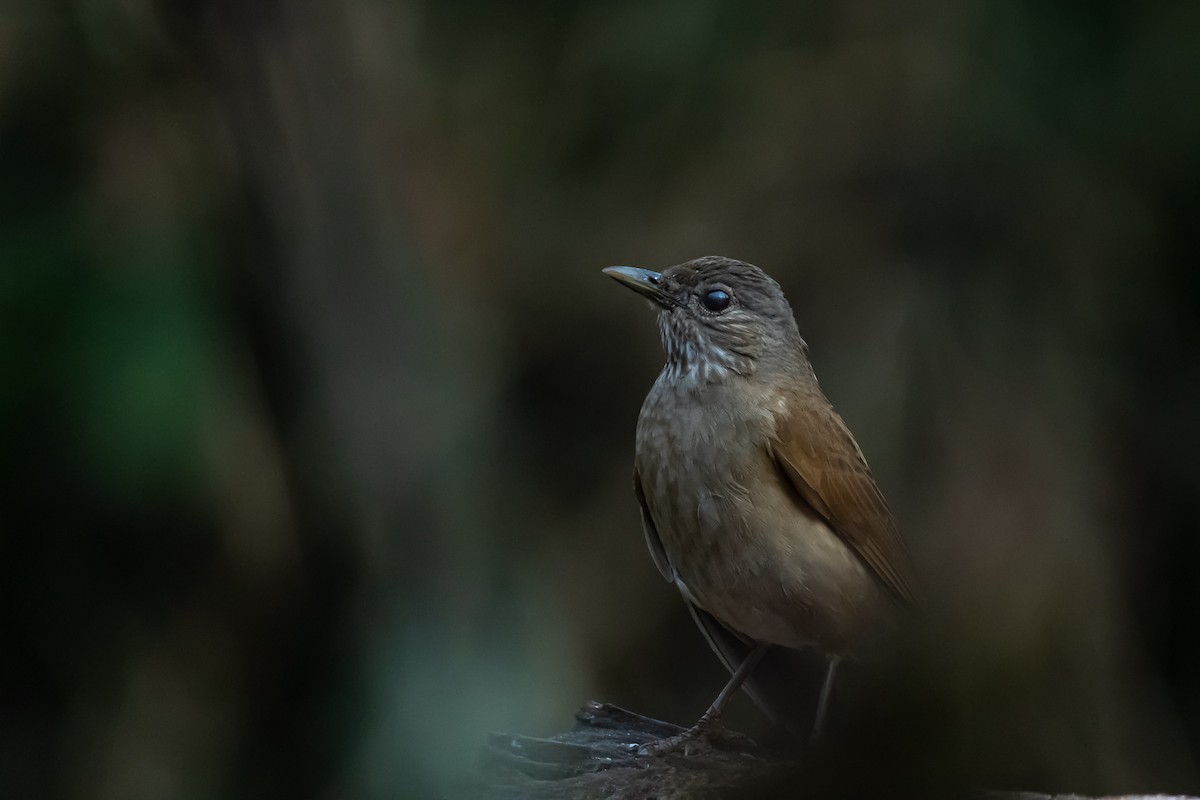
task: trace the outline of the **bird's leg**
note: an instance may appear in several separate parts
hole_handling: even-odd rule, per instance
[[[811,735],[812,741],[820,738],[823,732],[834,681],[836,670],[840,662],[840,656],[830,656],[826,674],[819,697],[814,723]]]
[[[701,718],[697,725],[717,723],[729,699],[740,689],[746,678],[757,665],[770,645],[764,644],[758,644],[750,653],[732,675],[730,679]]]
[[[681,733],[643,745],[638,751],[638,755],[659,755],[676,750],[698,736],[720,730],[719,720],[725,706],[757,665],[770,645],[759,644],[749,653],[710,706],[697,723]]]

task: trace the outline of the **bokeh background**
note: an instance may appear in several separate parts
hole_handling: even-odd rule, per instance
[[[683,722],[700,714],[724,675],[645,552],[630,483],[634,419],[662,358],[647,305],[599,274],[610,263],[661,267],[707,253],[735,256],[766,267],[787,290],[826,391],[854,430],[899,518],[927,586],[927,680],[940,690],[930,762],[968,773],[976,785],[1048,790],[1200,792],[1200,363],[1200,95],[1200,5],[1186,0],[1141,3],[991,0],[788,4],[729,0],[497,3],[474,0],[5,0],[0,9],[0,400],[4,454],[0,529],[0,796],[83,798],[382,798],[453,794],[474,769],[488,731],[555,732],[591,697]]]

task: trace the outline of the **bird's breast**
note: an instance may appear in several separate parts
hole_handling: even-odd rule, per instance
[[[646,502],[681,591],[729,627],[753,639],[794,647],[815,642],[828,650],[842,650],[852,642],[878,592],[863,565],[835,533],[791,491],[770,456],[769,443],[774,434],[774,397],[751,386],[713,385],[701,393],[660,379],[647,397],[638,422],[635,459]]]

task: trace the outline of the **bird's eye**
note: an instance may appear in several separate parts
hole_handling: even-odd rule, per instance
[[[711,289],[704,294],[702,298],[702,302],[705,308],[711,312],[717,313],[724,310],[731,304],[731,296],[726,290],[720,289]]]

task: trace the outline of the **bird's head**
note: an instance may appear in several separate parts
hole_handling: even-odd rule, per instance
[[[660,272],[622,266],[605,268],[605,273],[653,301],[660,308],[659,322],[669,370],[678,370],[680,375],[698,376],[710,380],[731,372],[745,376],[753,375],[764,361],[793,362],[806,348],[797,329],[791,309],[779,285],[757,266],[725,257],[710,256],[675,265]]]

